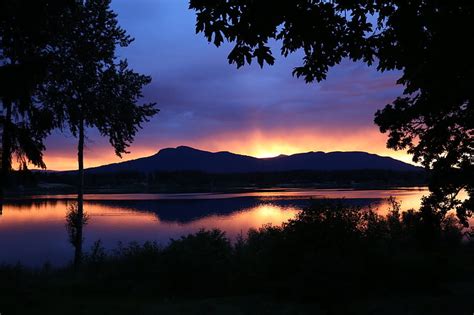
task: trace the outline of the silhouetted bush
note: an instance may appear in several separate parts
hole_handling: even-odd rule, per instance
[[[157,298],[177,298],[254,295],[263,295],[293,300],[316,301],[329,308],[342,302],[369,296],[375,298],[386,296],[416,296],[421,295],[442,296],[450,293],[451,284],[469,282],[469,288],[474,288],[474,244],[464,237],[463,228],[453,215],[427,222],[424,213],[416,211],[401,212],[398,205],[394,203],[391,211],[385,216],[378,215],[374,211],[345,205],[337,202],[321,201],[304,210],[295,218],[279,226],[266,225],[258,229],[253,229],[232,243],[221,230],[204,230],[173,240],[165,247],[152,243],[121,245],[114,251],[106,252],[98,241],[85,256],[82,266],[78,271],[71,267],[63,269],[44,268],[38,272],[19,267],[0,266],[0,288],[2,292],[20,292],[32,295],[39,292],[32,288],[40,287],[49,291],[70,292],[81,295],[134,296]]]
[[[232,248],[229,239],[225,237],[225,233],[218,230],[207,231],[201,230],[195,234],[185,236],[177,240],[172,240],[170,244],[163,252],[163,274],[172,276],[164,277],[165,288],[171,293],[178,295],[189,295],[194,296],[209,295],[219,295],[227,291],[229,287],[228,283],[231,275],[229,274],[232,255]]]

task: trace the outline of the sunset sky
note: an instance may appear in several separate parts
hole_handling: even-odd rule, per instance
[[[286,59],[279,57],[273,67],[267,66],[262,69],[255,65],[240,69],[228,64],[227,57],[231,45],[225,45],[219,48],[207,42],[201,34],[196,35],[194,29],[195,13],[187,9],[188,0],[113,0],[113,8],[118,12],[120,24],[136,39],[132,45],[119,53],[121,58],[127,58],[132,69],[153,76],[153,81],[144,91],[144,101],[156,101],[161,112],[150,122],[145,124],[124,160],[153,154],[163,148],[184,145],[211,151],[228,151],[260,157],[311,151],[365,151],[393,157],[409,162],[411,158],[402,152],[395,152],[385,148],[386,135],[380,134],[373,122],[374,113],[401,93],[402,88],[395,84],[398,74],[393,72],[381,74],[363,64],[346,61],[331,70],[326,81],[307,85],[303,80],[292,77],[291,70],[301,64],[301,55],[296,54]],[[45,158],[48,168],[52,170],[76,169],[76,140],[71,135],[55,132],[47,140]],[[85,163],[87,167],[121,161],[115,155],[107,140],[99,137],[95,131],[89,129]],[[279,55],[279,44],[272,44],[275,55]]]

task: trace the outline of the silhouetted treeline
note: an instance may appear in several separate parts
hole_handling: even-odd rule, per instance
[[[85,186],[86,190],[106,189],[133,192],[158,192],[203,191],[216,191],[241,188],[260,188],[281,186],[286,187],[319,187],[323,188],[346,187],[364,187],[377,188],[401,186],[420,186],[425,185],[427,180],[425,172],[403,172],[383,170],[371,170],[359,171],[302,171],[220,174],[214,174],[198,172],[160,172],[148,173],[132,172],[89,174],[85,177]],[[77,180],[76,175],[72,172],[50,173],[25,171],[16,173],[12,177],[12,190],[38,190],[44,192],[67,191],[73,187]]]
[[[33,271],[17,266],[0,267],[0,306],[7,314],[10,309],[26,311],[34,309],[36,314],[57,309],[67,305],[69,313],[125,313],[135,307],[133,313],[148,314],[160,304],[189,299],[226,299],[227,303],[246,296],[258,296],[274,302],[278,301],[292,304],[307,303],[305,314],[399,314],[403,313],[418,314],[464,314],[472,311],[472,292],[474,288],[474,243],[465,237],[461,226],[453,215],[439,220],[426,220],[426,213],[414,211],[400,213],[397,203],[386,217],[382,217],[373,212],[328,201],[322,201],[315,204],[281,227],[265,226],[258,230],[252,230],[232,243],[221,230],[205,230],[174,240],[165,246],[153,243],[122,245],[112,252],[106,252],[98,241],[84,257],[84,263],[79,270],[68,267],[56,270],[46,266],[41,270]],[[114,299],[114,303],[108,303],[110,297]],[[273,313],[282,312],[276,308]]]

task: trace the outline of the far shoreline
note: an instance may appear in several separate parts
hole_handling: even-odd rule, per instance
[[[226,189],[214,190],[187,190],[173,191],[167,190],[155,191],[151,191],[119,189],[85,189],[85,197],[93,195],[115,195],[119,196],[132,195],[165,195],[179,197],[181,194],[183,197],[193,195],[197,196],[214,195],[226,195],[252,193],[285,193],[293,191],[299,192],[304,191],[372,191],[395,190],[415,190],[419,191],[428,190],[428,186],[412,185],[414,186],[399,186],[389,185],[383,186],[379,185],[375,186],[369,185],[337,186],[289,186],[283,187],[279,186],[275,187],[238,187]],[[72,200],[76,199],[76,192],[73,190],[44,191],[38,190],[31,190],[8,192],[5,196],[4,201],[33,200]],[[92,202],[95,199],[87,199]],[[97,200],[104,200],[102,197]],[[150,198],[151,201],[157,198]],[[171,199],[180,199],[178,198],[168,198]],[[57,196],[61,198],[54,198]]]

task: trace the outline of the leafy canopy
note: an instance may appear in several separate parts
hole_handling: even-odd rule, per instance
[[[2,133],[2,149],[9,152],[2,152],[3,166],[8,170],[11,166],[11,156],[16,156],[21,167],[26,167],[28,162],[40,167],[45,167],[42,158],[42,151],[44,150],[43,139],[53,127],[50,111],[37,101],[35,94],[39,85],[45,80],[46,70],[51,59],[55,57],[54,50],[52,43],[57,34],[64,30],[64,17],[74,4],[74,0],[39,0],[35,1],[19,0],[1,0],[0,5],[0,102],[2,106],[0,113],[0,125]]]
[[[401,76],[397,82],[405,87],[403,94],[375,114],[375,122],[388,137],[387,147],[397,150],[407,149],[415,161],[432,170],[431,196],[424,200],[425,209],[439,210],[443,216],[448,209],[456,208],[459,217],[467,224],[466,217],[472,214],[474,207],[474,171],[473,166],[474,140],[474,112],[473,108],[474,64],[471,47],[474,36],[474,2],[467,0],[436,1],[428,0],[363,0],[359,1],[337,0],[284,0],[280,1],[258,0],[190,0],[190,8],[196,11],[196,31],[203,33],[208,40],[218,46],[226,39],[235,45],[228,55],[229,62],[240,67],[255,60],[261,65],[275,63],[269,42],[273,40],[282,42],[281,55],[286,56],[297,51],[304,52],[302,65],[293,69],[293,74],[309,82],[325,80],[328,69],[346,59],[361,61],[374,66],[380,71],[401,70]],[[469,196],[463,201],[457,200],[456,196],[464,189]]]
[[[135,72],[128,68],[127,60],[118,60],[116,53],[117,46],[126,47],[134,40],[118,25],[117,16],[110,8],[110,0],[87,0],[78,2],[76,9],[70,17],[69,33],[58,39],[56,52],[59,57],[51,68],[49,73],[50,81],[44,86],[41,96],[42,101],[55,110],[60,126],[69,128],[74,136],[79,136],[79,130],[84,127],[97,128],[102,136],[107,136],[117,155],[128,153],[126,149],[132,141],[141,124],[159,111],[154,108],[154,102],[141,105],[137,104],[142,96],[142,87],[151,82],[150,77]]]

